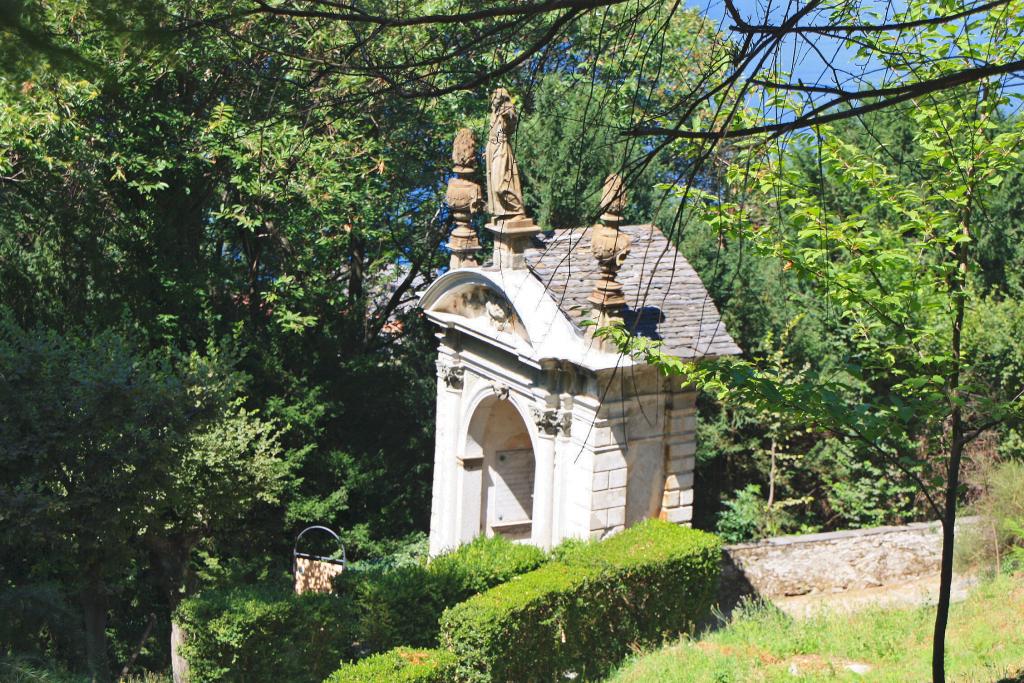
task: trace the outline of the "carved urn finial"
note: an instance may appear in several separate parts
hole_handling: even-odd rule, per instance
[[[604,184],[601,201],[601,223],[591,229],[591,250],[599,265],[600,272],[593,291],[588,299],[599,312],[599,325],[608,325],[612,319],[621,319],[621,312],[626,303],[622,284],[616,280],[616,274],[630,251],[631,240],[629,236],[621,232],[619,228],[623,221],[623,215],[625,208],[625,191],[621,177],[617,174],[610,174]]]
[[[471,224],[472,215],[483,208],[483,196],[481,186],[471,179],[477,169],[476,147],[477,143],[475,133],[470,128],[462,128],[457,133],[454,141],[452,155],[454,176],[449,182],[445,200],[451,209],[455,225],[447,246],[451,252],[450,269],[479,266],[477,255],[481,248],[477,235]]]
[[[613,227],[618,227],[623,221],[623,215],[626,202],[625,191],[622,179],[618,174],[613,173],[607,177],[603,186],[600,209],[602,213],[601,219],[604,224]]]

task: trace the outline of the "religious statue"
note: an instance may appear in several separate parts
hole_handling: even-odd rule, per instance
[[[495,223],[514,217],[525,217],[525,209],[518,167],[512,150],[511,139],[517,125],[517,113],[508,91],[503,88],[497,88],[491,98],[491,111],[490,128],[486,145],[487,203],[488,211]]]

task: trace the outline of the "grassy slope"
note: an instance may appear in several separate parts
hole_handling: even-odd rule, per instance
[[[771,608],[748,609],[727,627],[698,641],[684,641],[629,660],[609,681],[616,683],[703,683],[797,681],[867,681],[905,683],[930,680],[930,642],[933,614],[932,609],[885,610],[875,609],[851,615],[828,614],[797,622]],[[989,683],[1024,669],[1024,574],[1014,578],[1000,577],[979,587],[966,602],[953,606],[947,640],[947,672],[950,681]],[[871,670],[861,676],[845,668],[850,663],[867,664]]]

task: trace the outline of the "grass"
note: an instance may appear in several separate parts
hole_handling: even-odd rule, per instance
[[[36,660],[35,658],[14,656],[0,656],[0,683],[91,683],[92,679],[89,675],[69,673],[51,661]],[[119,680],[118,683],[171,683],[171,678],[169,674],[148,672],[143,674],[133,675]]]
[[[934,609],[872,609],[853,614],[824,614],[796,621],[769,605],[747,606],[739,610],[727,627],[696,640],[685,639],[658,650],[632,657],[610,678],[608,683],[769,683],[779,681],[850,681],[908,683],[930,680],[930,652]],[[953,606],[947,636],[947,680],[977,683],[1017,680],[1024,670],[1024,574],[1014,577],[1000,576],[979,586],[965,602]]]

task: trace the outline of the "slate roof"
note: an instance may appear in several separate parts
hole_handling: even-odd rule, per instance
[[[623,316],[627,327],[646,337],[663,340],[663,351],[684,358],[716,357],[740,354],[740,350],[726,330],[717,309],[696,272],[659,229],[652,225],[633,225],[620,228],[632,238],[631,250],[616,278],[623,284],[627,303]],[[598,273],[598,265],[590,251],[590,228],[556,230],[539,237],[533,248],[526,251],[526,258],[531,272],[538,278],[571,321],[578,323],[591,316],[592,304],[587,301]]]

